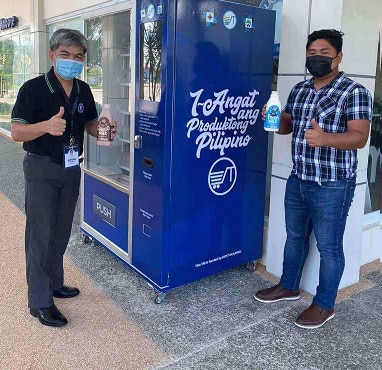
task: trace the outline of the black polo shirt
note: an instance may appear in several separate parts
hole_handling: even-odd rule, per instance
[[[63,136],[53,136],[49,134],[45,134],[40,137],[22,144],[25,151],[50,157],[63,162],[63,148],[62,144],[69,142],[72,112],[73,107],[76,107],[73,115],[73,136],[79,143],[79,154],[81,155],[83,151],[84,129],[85,125],[92,121],[97,120],[98,116],[94,99],[92,93],[88,84],[83,81],[76,79],[73,80],[73,88],[69,99],[65,99],[65,93],[60,83],[56,77],[52,66],[49,72],[25,82],[20,89],[12,112],[11,121],[29,124],[34,124],[39,122],[48,120],[59,112],[60,106],[65,107],[65,112],[63,117],[66,121],[66,128]]]

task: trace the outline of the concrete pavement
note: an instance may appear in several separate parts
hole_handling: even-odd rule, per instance
[[[24,268],[23,241],[24,226],[22,161],[24,154],[21,146],[0,135],[0,204],[1,210],[0,235],[0,292],[2,302],[0,306],[0,370],[25,369],[136,369],[189,369],[212,370],[258,369],[271,370],[382,369],[382,277],[379,262],[372,263],[364,269],[361,282],[340,292],[336,308],[336,317],[321,328],[313,330],[298,329],[293,323],[298,314],[310,304],[311,296],[305,293],[300,301],[263,304],[252,299],[255,291],[271,285],[275,280],[260,268],[253,272],[242,266],[170,291],[160,306],[153,303],[153,291],[138,275],[101,247],[83,244],[79,228],[79,208],[75,216],[72,235],[66,256],[66,283],[78,286],[81,290],[80,296],[69,300],[56,300],[56,304],[68,318],[69,324],[63,328],[44,327],[28,313],[26,305],[26,289]]]

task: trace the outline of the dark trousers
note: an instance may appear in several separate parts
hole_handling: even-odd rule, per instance
[[[61,165],[26,155],[23,163],[25,182],[25,204],[26,220],[25,241],[26,263],[26,275],[28,287],[28,307],[33,308],[44,308],[53,304],[52,290],[60,288],[64,282],[63,257],[70,237],[74,213],[79,192],[81,173],[79,168],[65,170]]]

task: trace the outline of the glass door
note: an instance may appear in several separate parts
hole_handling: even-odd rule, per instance
[[[132,103],[130,94],[131,86],[131,10],[119,13],[85,20],[85,34],[88,39],[89,46],[87,58],[87,64],[85,79],[91,88],[100,113],[103,104],[111,104],[113,118],[118,124],[118,133],[111,147],[97,146],[95,138],[87,135],[86,144],[86,153],[84,165],[84,170],[125,191],[129,192],[130,178],[130,166],[131,132],[130,128]]]

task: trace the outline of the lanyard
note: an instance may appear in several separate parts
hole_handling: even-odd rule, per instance
[[[71,105],[69,98],[65,95],[66,104],[70,107],[70,114],[71,112],[70,119],[70,145],[73,145],[75,141],[75,138],[73,133],[74,131],[74,122],[73,118],[75,113],[77,109],[78,103],[78,98],[79,100],[78,94],[75,98],[73,105]]]

